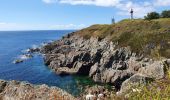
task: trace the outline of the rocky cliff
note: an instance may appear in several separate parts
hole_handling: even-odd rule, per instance
[[[76,100],[75,98],[68,93],[64,91],[59,88],[55,87],[49,87],[45,85],[33,85],[29,83],[27,83],[16,81],[8,81],[0,80],[0,100]]]
[[[62,75],[74,74],[79,75],[87,75],[92,78],[95,82],[104,83],[109,83],[112,85],[114,85],[117,90],[121,90],[121,92],[124,92],[125,88],[128,88],[125,86],[129,86],[125,83],[135,82],[136,83],[138,82],[145,83],[154,79],[160,79],[164,77],[165,75],[165,71],[164,64],[167,62],[166,59],[160,60],[162,61],[151,59],[152,58],[147,58],[142,54],[135,54],[137,53],[131,51],[129,47],[119,47],[118,43],[114,43],[110,41],[107,37],[101,40],[95,37],[91,37],[90,39],[85,39],[81,36],[75,33],[71,33],[61,39],[43,47],[42,52],[44,55],[45,64],[47,65],[57,73],[57,74]]]
[[[169,64],[166,58],[161,59],[157,59],[147,55],[151,54],[154,49],[158,47],[159,43],[161,44],[161,48],[170,50],[165,46],[169,45],[168,42],[170,38],[168,34],[164,43],[158,38],[161,38],[152,26],[157,25],[157,21],[155,25],[154,22],[144,22],[146,21],[138,22],[137,20],[137,24],[139,27],[139,23],[146,24],[145,26],[147,26],[151,24],[153,29],[149,28],[145,29],[149,31],[154,29],[153,33],[151,32],[149,34],[155,34],[152,36],[157,36],[155,39],[158,41],[151,42],[149,36],[147,41],[142,42],[137,40],[141,40],[142,38],[133,41],[133,45],[136,44],[141,44],[142,49],[141,47],[140,51],[137,45],[134,49],[135,46],[131,46],[132,44],[125,43],[128,42],[131,43],[134,38],[136,39],[136,35],[135,30],[139,31],[141,29],[134,29],[135,26],[130,29],[127,29],[129,24],[135,25],[134,22],[130,22],[125,24],[123,28],[126,28],[128,32],[120,30],[121,28],[120,26],[118,31],[115,27],[119,27],[122,22],[117,24],[113,27],[107,26],[107,28],[102,26],[97,28],[93,26],[89,28],[73,33],[69,34],[62,39],[49,44],[43,47],[41,51],[44,55],[44,60],[46,65],[47,65],[57,73],[57,74],[62,75],[74,74],[79,75],[87,75],[92,78],[95,82],[104,83],[108,83],[115,86],[116,90],[121,90],[120,93],[125,91],[129,83],[146,83],[149,81],[156,79],[162,79],[165,75],[165,64],[167,65]],[[114,37],[110,38],[112,33],[114,36],[113,32],[122,33],[121,35],[117,35],[116,34],[115,38],[121,38],[117,42],[111,41]],[[104,38],[100,36],[95,36],[101,32],[106,32],[113,29],[115,29],[108,34]],[[149,35],[143,30],[144,34],[136,34],[144,38]],[[87,35],[88,34],[84,32],[89,32],[88,35],[91,34],[91,37],[84,36],[83,33]],[[135,33],[134,36],[128,33]],[[131,37],[127,36],[131,35]],[[125,44],[127,45],[121,45]]]

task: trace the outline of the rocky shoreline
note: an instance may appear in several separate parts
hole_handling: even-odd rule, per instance
[[[25,82],[13,81],[8,81],[0,80],[0,100],[75,100],[77,99],[65,91],[59,88],[55,87],[49,87],[46,85],[33,85],[29,83]]]
[[[106,83],[111,85],[115,91],[117,95],[127,94],[126,93],[131,87],[136,86],[140,84],[145,84],[149,82],[153,81],[157,79],[161,79],[165,77],[167,68],[164,67],[170,67],[170,59],[162,58],[164,59],[158,60],[148,58],[142,54],[138,54],[131,51],[130,47],[119,47],[119,43],[114,43],[109,40],[109,38],[100,39],[95,37],[91,37],[90,39],[86,39],[79,35],[75,33],[70,33],[61,39],[48,44],[43,46],[39,51],[43,54],[45,64],[57,74],[62,76],[67,75],[82,75],[89,76],[94,82],[99,83]],[[112,92],[107,90],[105,87],[97,86],[87,86],[84,92],[80,94],[79,98],[75,98],[75,97],[59,88],[55,87],[49,87],[46,85],[33,85],[29,83],[22,82],[16,81],[8,81],[0,80],[0,100],[32,100],[54,100],[58,98],[62,100],[71,100],[84,99],[89,90],[94,90],[98,92],[102,89],[106,89],[106,97],[110,99]]]
[[[107,37],[101,40],[101,39],[94,37],[89,38],[91,39],[86,39],[75,33],[70,33],[62,39],[49,44],[43,47],[41,51],[44,55],[44,60],[46,65],[47,65],[58,74],[61,75],[67,75],[71,74],[80,75],[86,75],[88,76],[96,82],[101,83],[108,83],[114,86],[117,91],[120,91],[117,93],[123,93],[127,91],[128,89],[129,84],[140,83],[146,83],[155,79],[160,79],[164,77],[165,75],[165,68],[164,64],[166,63],[169,67],[170,62],[168,59],[164,59],[160,61],[158,60],[151,59],[146,57],[142,54],[138,54],[130,50],[130,47],[119,47],[118,43],[114,43],[109,41]]]

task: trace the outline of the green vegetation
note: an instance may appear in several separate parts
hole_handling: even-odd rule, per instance
[[[148,15],[143,18],[146,20],[150,20],[162,18],[170,18],[170,10],[165,10],[160,13],[162,14],[160,14],[156,12],[151,12],[147,14]]]
[[[120,47],[129,46],[131,47],[132,51],[136,52],[137,53],[143,53],[147,56],[152,57],[156,57],[155,51],[156,52],[157,50],[161,51],[159,53],[164,57],[170,57],[170,18],[160,18],[162,19],[149,20],[151,21],[141,19],[129,20],[130,19],[123,20],[115,24],[109,25],[94,25],[85,29],[79,31],[79,32],[76,33],[79,34],[88,39],[89,38],[92,36],[100,38],[98,39],[100,40],[104,38],[107,37],[112,41],[115,42],[118,42]]]
[[[128,91],[126,95],[124,95],[118,96],[114,94],[116,93],[112,93],[111,97],[112,99],[110,100],[170,100],[170,77],[167,76],[167,77],[163,79],[157,80],[149,84],[145,85],[140,85],[132,88]]]
[[[131,100],[151,100],[149,99],[156,100],[170,100],[170,80],[169,78],[165,78],[167,79],[158,80],[146,86],[136,87],[138,88],[134,89],[139,91],[130,91],[129,94],[130,92],[128,99]]]
[[[158,19],[160,18],[160,17],[159,13],[155,12],[150,12],[152,13],[148,13],[147,16],[143,17],[147,20]]]
[[[144,17],[146,20],[150,20],[162,18],[170,18],[170,10],[164,10],[164,12],[163,10],[161,14],[160,14],[156,12],[151,12],[149,13]]]
[[[170,18],[170,10],[166,10],[162,12],[161,15],[162,18]]]
[[[156,80],[153,82],[149,84],[136,87],[131,89],[128,93],[129,93],[128,95],[128,99],[131,100],[150,100],[148,99],[157,100],[170,100],[170,70],[168,64],[164,63],[165,67],[166,76],[162,79],[158,80]],[[157,53],[158,59],[163,62],[159,53],[158,51]]]

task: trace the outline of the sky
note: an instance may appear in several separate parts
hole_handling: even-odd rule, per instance
[[[160,12],[163,10],[170,10],[170,0],[0,0],[0,31],[7,30],[58,30],[81,29],[89,26],[95,24],[111,24],[111,20],[114,16],[115,21],[117,22],[121,20],[126,18],[130,18],[130,9],[133,8],[134,10],[134,17],[137,18],[143,18],[148,12],[157,11],[155,12]]]

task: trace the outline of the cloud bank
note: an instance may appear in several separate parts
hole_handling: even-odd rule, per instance
[[[116,14],[123,15],[127,15],[129,14],[129,10],[132,8],[134,9],[135,17],[139,17],[140,18],[147,14],[148,12],[155,11],[157,7],[168,6],[170,6],[170,0],[44,0],[42,1],[48,4],[57,3],[62,4],[79,5],[91,5],[105,7],[113,7],[119,9],[118,13]]]

